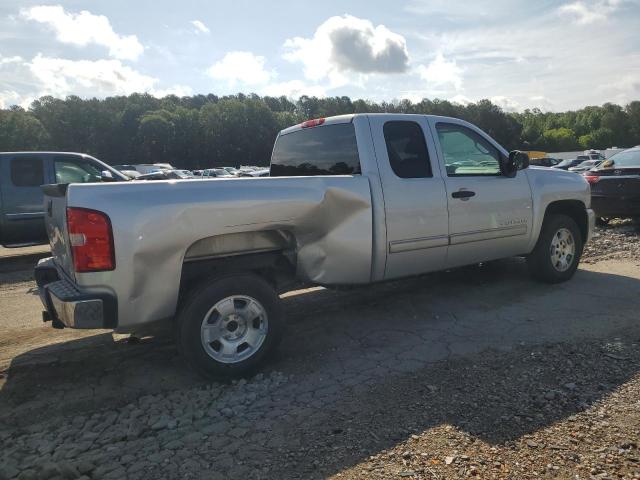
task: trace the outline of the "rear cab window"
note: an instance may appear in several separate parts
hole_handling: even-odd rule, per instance
[[[272,155],[270,171],[270,177],[287,176],[349,175],[361,174],[361,168],[353,122],[305,128],[281,135],[277,139]]]

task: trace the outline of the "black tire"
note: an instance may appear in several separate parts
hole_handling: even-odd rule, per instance
[[[266,281],[254,274],[235,274],[211,279],[200,284],[184,301],[177,317],[176,331],[178,347],[190,366],[202,375],[208,378],[235,377],[249,375],[262,366],[278,345],[282,337],[285,323],[282,306],[279,298],[275,291]],[[204,343],[201,339],[201,328],[207,314],[219,301],[233,296],[245,296],[255,300],[263,307],[267,317],[266,328],[266,336],[259,347],[247,358],[234,363],[227,363],[217,360],[206,351]]]
[[[545,217],[537,243],[533,251],[527,258],[527,262],[529,270],[533,278],[540,281],[548,283],[559,283],[569,280],[574,274],[578,266],[583,249],[583,242],[581,233],[576,223],[571,217],[561,214],[550,214]],[[574,242],[574,254],[569,263],[569,267],[565,271],[560,271],[554,264],[551,253],[552,249],[552,242],[557,233],[562,229],[566,229],[570,232]]]

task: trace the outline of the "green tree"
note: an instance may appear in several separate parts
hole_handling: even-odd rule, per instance
[[[560,128],[550,129],[543,131],[543,138],[546,143],[548,149],[554,151],[567,151],[574,150],[580,147],[576,138],[576,136],[573,130],[562,127]]]
[[[161,163],[173,161],[170,156],[171,146],[174,139],[174,126],[170,119],[170,113],[163,110],[146,114],[141,118],[138,129],[138,136],[140,140],[140,148],[141,160],[145,163]]]
[[[45,149],[50,145],[50,138],[48,133],[40,121],[31,114],[20,108],[9,110],[0,110],[0,151],[40,150]]]
[[[48,149],[91,153],[110,163],[169,162],[178,167],[197,168],[248,163],[267,165],[275,136],[279,130],[307,119],[352,113],[383,112],[443,115],[460,118],[476,124],[508,149],[516,148],[542,150],[549,152],[589,148],[624,147],[640,144],[640,101],[634,101],[623,107],[611,103],[563,112],[544,112],[536,108],[517,113],[506,112],[487,99],[465,105],[436,98],[413,102],[405,99],[383,102],[351,98],[344,96],[323,98],[304,96],[295,101],[285,97],[263,97],[239,93],[221,97],[213,94],[184,97],[170,95],[160,99],[147,94],[84,99],[74,96],[62,99],[45,96],[35,100],[27,111],[18,107],[0,111],[0,147],[5,150]]]

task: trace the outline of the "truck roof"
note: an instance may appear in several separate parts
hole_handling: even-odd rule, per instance
[[[18,155],[22,155],[26,156],[31,155],[43,155],[47,156],[54,155],[74,155],[91,157],[91,155],[84,153],[77,152],[59,151],[15,151],[11,152],[0,152],[0,155],[10,155],[14,156]]]
[[[280,131],[279,135],[285,135],[309,126],[328,125],[348,123],[352,122],[354,118],[359,117],[386,116],[402,116],[411,117],[434,118],[444,120],[451,120],[464,121],[461,119],[450,117],[433,115],[417,114],[378,113],[359,113],[357,114],[349,114],[312,119],[287,128]]]

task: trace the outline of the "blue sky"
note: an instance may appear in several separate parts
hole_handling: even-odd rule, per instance
[[[375,100],[441,98],[463,103],[488,97],[509,111],[533,107],[557,111],[607,102],[625,103],[640,96],[640,0],[509,0],[458,2],[439,0],[410,0],[389,2],[324,0],[315,2],[234,0],[230,2],[184,0],[180,2],[105,0],[56,2],[3,0],[0,6],[0,107],[18,104],[25,106],[40,95],[98,97],[144,91],[154,95],[207,93],[224,94],[240,92],[297,97],[302,94],[323,96],[344,95]]]

